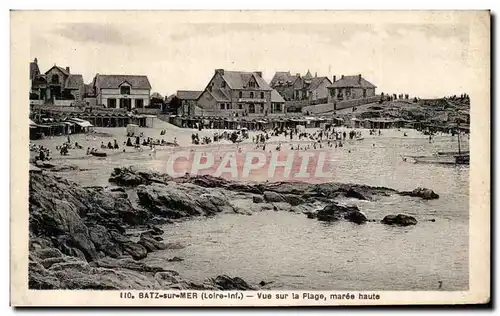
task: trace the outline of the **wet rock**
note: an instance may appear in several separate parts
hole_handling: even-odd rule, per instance
[[[146,236],[142,236],[138,242],[138,244],[142,245],[149,252],[153,252],[157,250],[164,249],[166,248],[166,245],[164,243],[157,241],[151,237]]]
[[[312,219],[316,218],[317,214],[316,212],[308,211],[304,212],[304,214],[308,217],[306,218]]]
[[[115,258],[119,257],[122,253],[121,248],[117,243],[112,237],[110,233],[104,226],[100,225],[96,225],[89,228],[90,237],[95,246],[97,250],[102,252],[107,255]]]
[[[255,290],[255,288],[254,288],[249,285],[242,279],[238,277],[236,277],[232,278],[226,275],[221,275],[214,278],[208,279],[206,283],[211,284],[213,284],[217,289],[222,290]]]
[[[185,246],[178,242],[174,242],[170,243],[166,243],[165,245],[165,249],[175,250],[178,249],[184,249],[185,247]]]
[[[344,219],[357,224],[361,224],[367,222],[367,218],[366,217],[362,212],[358,211],[352,211],[354,212],[350,212],[345,215],[344,214]]]
[[[367,220],[364,214],[362,214],[356,206],[345,206],[335,203],[331,203],[321,210],[316,213],[316,218],[321,221],[337,221],[343,219],[359,224],[366,222]]]
[[[147,252],[146,248],[142,245],[132,242],[127,242],[122,244],[124,252],[125,252],[131,255],[135,260],[139,260],[143,259],[147,256]]]
[[[401,214],[397,214],[399,215],[389,215],[385,216],[381,223],[388,225],[394,225],[403,226],[416,225],[417,221],[414,217],[407,215]]]
[[[176,274],[173,273],[169,271],[164,271],[166,272],[157,272],[154,277],[154,278],[162,288],[171,286],[171,285],[179,283],[180,281],[178,277],[178,273]]]
[[[136,186],[138,185],[147,183],[147,180],[140,176],[131,169],[129,168],[115,168],[112,173],[109,179],[109,182],[115,183],[119,185],[126,186]]]
[[[419,188],[421,187],[417,188],[412,191],[408,191],[400,192],[400,195],[406,196],[419,197],[425,200],[438,199],[439,195],[434,192],[433,190],[425,188]]]
[[[265,201],[269,203],[278,202],[285,202],[285,200],[281,194],[271,191],[268,191],[264,192],[264,197]]]
[[[264,203],[264,200],[262,196],[258,195],[255,195],[252,197],[253,203]]]
[[[158,236],[154,236],[153,239],[157,241],[163,241],[164,239],[162,237]]]
[[[166,260],[170,261],[168,262],[180,262],[185,260],[179,257],[175,256]]]
[[[355,198],[361,200],[367,200],[367,198],[359,192],[358,191],[351,188],[345,193],[345,197],[351,198]]]
[[[165,271],[165,269],[158,267],[151,266],[142,262],[126,258],[120,258],[116,259],[108,257],[106,257],[91,263],[92,266],[105,268],[112,269],[126,269],[141,272],[147,272],[147,273],[151,272],[156,273],[156,272]]]

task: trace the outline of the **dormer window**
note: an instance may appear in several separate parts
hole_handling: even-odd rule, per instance
[[[52,77],[51,82],[54,84],[59,84],[59,76],[56,74],[55,73]]]
[[[255,82],[251,81],[249,83],[249,87],[254,88],[255,88]]]
[[[120,94],[125,95],[130,95],[130,86],[121,86],[120,89]]]
[[[222,81],[221,86],[222,88],[226,88],[226,82],[224,81]]]

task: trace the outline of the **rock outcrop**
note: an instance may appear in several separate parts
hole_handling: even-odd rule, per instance
[[[412,191],[404,191],[399,193],[400,195],[416,197],[419,197],[426,200],[437,199],[439,198],[439,195],[434,192],[433,190],[425,188],[417,188]]]
[[[222,275],[199,284],[182,279],[176,272],[163,267],[150,267],[141,262],[151,252],[185,248],[176,240],[164,240],[164,231],[156,226],[180,219],[224,213],[247,214],[267,210],[299,212],[322,221],[333,221],[344,220],[359,224],[368,221],[365,215],[355,206],[345,206],[336,202],[337,198],[345,197],[369,201],[376,197],[397,194],[433,199],[440,197],[431,190],[418,188],[410,192],[399,192],[388,188],[336,183],[313,184],[294,182],[262,183],[241,183],[208,176],[201,176],[173,178],[169,176],[151,172],[139,172],[129,168],[115,168],[109,181],[121,187],[83,187],[67,180],[51,171],[53,167],[30,171],[29,220],[30,236],[29,287],[35,289],[203,289],[246,290],[254,288],[239,278]],[[406,226],[417,224],[414,217],[399,214],[387,216],[381,221],[385,224]],[[173,265],[182,258],[174,257],[164,262]],[[131,233],[127,233],[128,228],[139,228]]]
[[[417,224],[417,220],[413,217],[408,215],[400,214],[396,215],[389,215],[385,216],[381,223],[389,225],[408,226]]]
[[[333,202],[315,213],[307,212],[306,214],[308,218],[315,218],[321,221],[328,221],[328,222],[341,220],[343,219],[358,224],[364,223],[368,221],[365,215],[355,206],[344,206],[337,203]]]

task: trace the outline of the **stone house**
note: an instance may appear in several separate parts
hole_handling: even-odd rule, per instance
[[[271,105],[271,95],[272,89],[262,77],[262,72],[227,71],[223,69],[216,69],[214,74],[204,90],[199,97],[197,101],[198,106],[202,109],[204,116],[264,116],[270,113]]]
[[[299,72],[295,75],[291,75],[290,72],[276,72],[270,84],[272,88],[280,93],[286,101],[300,101],[307,100],[309,101],[326,100],[328,95],[328,91],[327,87],[332,83],[327,77],[318,77],[317,74],[313,77],[308,69],[306,76],[301,76]]]
[[[179,115],[189,116],[200,115],[197,110],[197,101],[200,96],[203,92],[203,91],[180,90],[178,90],[176,95],[179,100],[180,104],[177,113]]]
[[[30,78],[31,84],[30,99],[37,99],[47,104],[69,104],[60,101],[82,101],[85,90],[85,86],[83,80],[83,76],[80,74],[72,74],[69,67],[63,68],[55,65],[43,74],[41,75],[36,57],[33,62],[30,63]]]
[[[333,78],[333,82],[328,88],[329,92],[328,97],[328,103],[333,103],[337,101],[356,99],[360,99],[375,96],[375,92],[376,86],[365,79],[364,79],[360,73],[359,75],[347,76],[342,75],[340,79],[337,81],[335,75]]]

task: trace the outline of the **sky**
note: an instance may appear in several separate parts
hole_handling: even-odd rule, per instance
[[[89,83],[96,74],[124,74],[147,75],[152,85],[152,92],[158,92],[163,96],[172,94],[179,90],[203,90],[217,69],[248,71],[262,71],[264,79],[269,82],[276,71],[287,71],[304,75],[309,69],[313,76],[334,76],[362,74],[364,78],[377,86],[377,93],[405,93],[420,97],[437,97],[467,92],[467,78],[470,74],[469,25],[462,23],[436,23],[422,24],[380,23],[374,24],[352,23],[262,23],[240,22],[167,23],[142,21],[142,23],[33,23],[31,27],[30,50],[31,62],[36,56],[41,71],[45,72],[55,64],[62,67],[70,66],[71,73],[83,74],[85,83]]]

